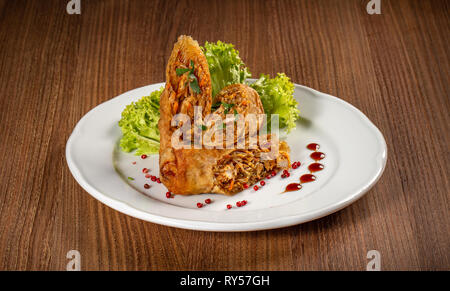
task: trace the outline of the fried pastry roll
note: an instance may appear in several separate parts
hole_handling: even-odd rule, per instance
[[[232,143],[237,144],[239,135],[245,137],[244,147],[227,149],[226,145],[221,149],[194,149],[174,148],[171,143],[173,133],[179,126],[173,126],[172,119],[175,114],[185,113],[194,124],[194,106],[202,106],[202,118],[211,113],[212,93],[211,80],[208,65],[205,57],[197,42],[187,36],[181,36],[175,45],[169,60],[166,71],[166,85],[160,101],[160,120],[158,125],[160,133],[160,177],[165,186],[174,194],[188,194],[217,193],[231,195],[236,193],[264,178],[273,171],[277,172],[290,167],[289,154],[289,148],[285,142],[280,142],[269,134],[259,137],[265,139],[264,147],[258,144],[254,147],[250,147],[248,143],[250,125],[246,123],[242,135],[235,131]],[[235,126],[235,120],[227,120],[227,115],[231,114],[245,117],[250,114],[263,114],[264,110],[259,96],[256,91],[246,85],[237,84],[225,87],[216,97],[216,104],[214,113],[221,117],[227,126],[229,122]],[[262,122],[258,119],[255,124],[258,130],[261,126]],[[279,149],[270,157],[273,145]],[[194,84],[190,82],[198,83],[198,87]]]
[[[203,109],[203,117],[210,113],[211,104],[212,100],[211,95],[212,90],[209,69],[206,58],[197,42],[190,37],[182,35],[175,44],[168,62],[166,69],[166,85],[160,101],[160,119],[158,125],[160,133],[160,143],[159,160],[161,177],[163,182],[169,189],[173,179],[177,179],[179,167],[174,149],[171,144],[171,138],[173,133],[176,128],[171,123],[173,116],[180,113],[188,115],[193,123],[194,110],[194,106],[201,106]],[[191,86],[191,82],[195,82],[198,86],[198,90],[195,91],[196,86]]]

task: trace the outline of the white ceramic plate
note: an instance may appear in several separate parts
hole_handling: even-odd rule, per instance
[[[298,224],[316,219],[340,210],[360,198],[377,182],[385,167],[387,156],[386,143],[381,133],[364,114],[351,105],[337,98],[300,85],[295,85],[295,97],[299,103],[303,119],[286,138],[291,150],[291,161],[301,161],[302,166],[291,172],[290,178],[282,179],[279,174],[275,177],[266,181],[266,185],[259,190],[248,189],[231,197],[220,195],[208,194],[185,196],[178,195],[171,199],[164,197],[167,190],[165,186],[145,178],[142,169],[147,168],[152,170],[148,173],[159,177],[158,156],[150,156],[144,160],[139,157],[121,152],[117,146],[121,133],[118,123],[122,111],[126,105],[160,88],[164,83],[160,83],[132,90],[95,107],[82,118],[76,126],[67,143],[66,152],[67,163],[73,176],[82,187],[95,198],[114,209],[131,216],[159,224],[188,229],[210,231],[250,231],[283,227]],[[326,153],[326,158],[320,162],[326,166],[323,171],[315,173],[317,181],[303,184],[303,188],[298,191],[281,194],[289,183],[297,182],[300,176],[308,172],[307,167],[312,161],[306,145],[313,142],[320,144],[320,151]],[[213,202],[199,209],[196,204],[208,198]],[[248,203],[245,207],[236,207],[235,202],[247,199]],[[151,185],[150,189],[144,189],[145,182]],[[232,204],[234,208],[227,210],[226,204]]]

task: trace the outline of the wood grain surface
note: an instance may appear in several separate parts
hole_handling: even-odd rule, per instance
[[[82,270],[366,270],[368,250],[380,251],[382,270],[450,270],[449,167],[450,102],[449,97],[449,1],[381,0],[381,15],[370,15],[365,11],[368,0],[242,1],[159,1],[81,0],[81,15],[66,14],[67,0],[50,1],[0,0],[0,270],[66,270],[66,253],[73,249],[81,251]],[[339,97],[361,109],[382,131],[388,144],[388,162],[384,175],[372,190],[357,202],[333,215],[305,224],[277,230],[242,233],[217,233],[182,230],[149,223],[122,214],[100,203],[83,190],[70,174],[65,158],[65,144],[77,121],[93,107],[128,90],[164,80],[164,68],[174,42],[179,34],[191,35],[200,42],[221,40],[235,44],[253,74],[285,72],[293,81]]]

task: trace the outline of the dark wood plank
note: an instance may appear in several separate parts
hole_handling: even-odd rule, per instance
[[[449,48],[448,41],[450,26],[448,1],[382,0],[382,15],[367,15],[364,0],[270,1],[82,1],[82,15],[68,15],[65,10],[67,1],[50,1],[0,0],[0,154],[0,270],[65,270],[67,250],[76,249],[81,252],[83,270],[364,270],[367,263],[366,252],[373,249],[380,251],[383,270],[446,270],[450,269],[449,208]],[[179,34],[190,34],[200,42],[221,40],[235,44],[253,74],[285,72],[293,81],[339,97],[357,106],[382,130],[388,143],[389,157],[385,173],[376,186],[361,200],[337,213],[313,222],[278,230],[244,233],[213,233],[182,230],[148,223],[121,214],[98,202],[81,189],[70,174],[65,161],[65,143],[77,121],[93,107],[125,91],[163,80],[165,62]]]

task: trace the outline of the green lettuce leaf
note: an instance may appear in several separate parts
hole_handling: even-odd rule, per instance
[[[219,93],[225,86],[233,84],[244,83],[247,78],[251,76],[251,74],[239,56],[239,53],[232,44],[229,44],[219,41],[215,43],[206,42],[202,49],[206,57],[208,63],[211,76],[212,88],[212,93],[213,97]]]
[[[142,97],[139,101],[131,103],[123,110],[119,124],[123,134],[123,136],[120,141],[120,145],[123,151],[128,152],[135,151],[135,155],[150,154],[158,153],[159,149],[159,143],[160,139],[158,127],[159,116],[160,98],[164,88],[162,88],[153,92],[148,96]]]
[[[268,127],[268,131],[270,128],[270,119],[272,114],[279,114],[279,128],[285,128],[288,133],[296,127],[296,121],[299,117],[300,112],[297,107],[299,105],[293,96],[294,90],[294,85],[284,73],[278,73],[276,77],[272,78],[268,75],[262,74],[260,78],[254,83],[250,85],[250,86],[257,91],[260,96],[266,115],[267,113]]]

